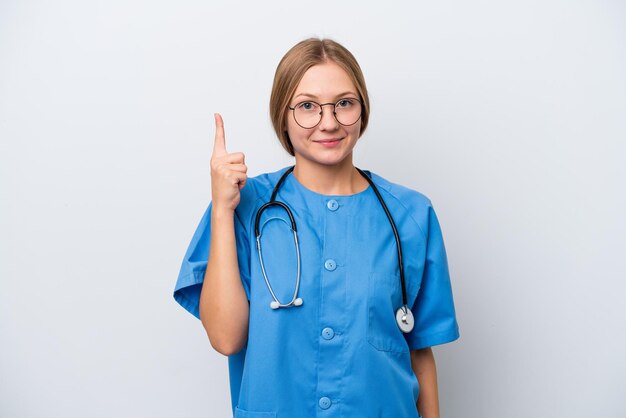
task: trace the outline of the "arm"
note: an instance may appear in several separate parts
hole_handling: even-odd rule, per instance
[[[234,211],[222,210],[214,208],[211,219],[211,243],[207,268],[200,298],[200,316],[212,346],[217,351],[227,356],[237,353],[245,344],[247,340],[249,313],[249,306],[246,295],[241,282],[237,258],[234,227]]]
[[[420,390],[417,404],[417,408],[423,418],[440,418],[439,407],[437,377],[436,367],[434,355],[431,348],[427,348],[411,351],[411,365],[420,385]]]
[[[243,153],[226,153],[222,116],[216,115],[216,138],[211,163],[211,172],[213,203],[213,209],[211,215],[211,240],[206,271],[199,302],[199,310],[201,319],[211,344],[215,350],[225,355],[231,355],[240,351],[247,341],[249,314],[249,305],[241,280],[237,256],[234,220],[236,207],[240,199],[240,190],[245,184],[247,177]]]

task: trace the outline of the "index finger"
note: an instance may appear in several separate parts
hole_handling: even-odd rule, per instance
[[[218,156],[222,155],[227,154],[225,143],[224,125],[222,117],[219,113],[215,113],[214,115],[216,127],[215,135],[215,139],[213,151],[213,155],[217,155]]]

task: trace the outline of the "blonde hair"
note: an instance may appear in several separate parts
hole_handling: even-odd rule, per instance
[[[282,58],[276,70],[270,100],[270,117],[275,131],[281,144],[290,155],[294,156],[294,150],[288,135],[286,126],[288,105],[306,71],[313,66],[327,62],[334,62],[344,69],[351,79],[355,86],[362,102],[361,129],[361,135],[365,130],[368,123],[370,105],[366,85],[360,66],[352,54],[344,47],[335,41],[328,39],[309,38],[300,42],[291,48]]]

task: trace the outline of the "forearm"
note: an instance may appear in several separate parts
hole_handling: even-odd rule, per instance
[[[212,346],[219,352],[225,355],[230,355],[236,353],[244,346],[247,339],[249,314],[249,306],[241,280],[238,264],[234,226],[234,210],[223,210],[213,207],[211,219],[211,242],[206,272],[200,299],[200,316]]]
[[[416,350],[411,351],[411,362],[412,368],[418,380],[420,388],[417,409],[423,418],[440,418],[438,394],[437,373],[434,355],[431,348],[424,349]]]

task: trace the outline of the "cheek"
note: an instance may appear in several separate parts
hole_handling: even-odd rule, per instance
[[[355,139],[358,139],[361,135],[361,125],[362,124],[358,123],[348,129],[350,133]]]
[[[292,142],[302,141],[307,140],[310,136],[311,132],[302,128],[298,125],[293,120],[289,120],[286,126],[287,133]]]
[[[296,136],[297,134],[297,129],[298,127],[291,118],[289,113],[287,113],[285,117],[285,129],[287,133],[290,137]]]

